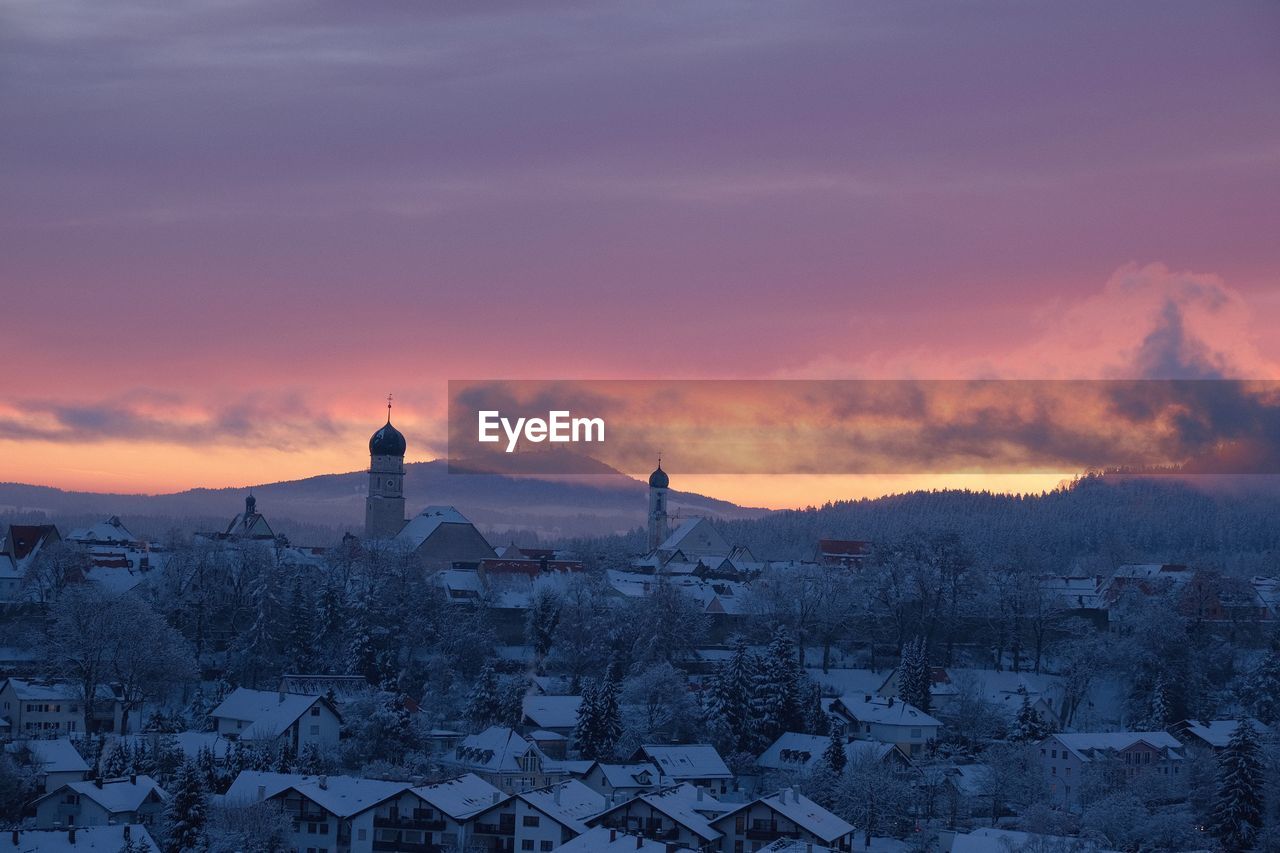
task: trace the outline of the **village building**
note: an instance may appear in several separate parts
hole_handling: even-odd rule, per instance
[[[663,782],[686,783],[707,789],[710,794],[728,794],[735,778],[713,745],[707,744],[671,744],[665,745],[647,744],[640,747],[630,758],[630,762],[649,762],[657,767],[663,778]]]
[[[1139,776],[1153,774],[1168,776],[1180,774],[1187,760],[1186,749],[1172,734],[1164,731],[1059,733],[1047,738],[1038,745],[1039,755],[1054,803],[1067,808],[1079,807],[1081,789],[1095,780],[1087,778],[1090,774],[1097,780],[1110,783],[1130,781]]]
[[[210,713],[217,733],[223,737],[286,747],[297,756],[310,745],[323,751],[337,746],[340,734],[341,718],[335,706],[326,697],[237,688],[223,699]]]
[[[67,682],[12,678],[0,682],[0,714],[10,725],[10,736],[14,738],[46,738],[83,732],[84,725],[84,702],[77,687]],[[123,701],[107,685],[100,685],[92,711],[91,724],[94,732],[119,732],[123,718]]]
[[[111,824],[141,824],[154,827],[159,821],[169,797],[154,779],[143,774],[120,778],[66,783],[35,800],[31,807],[35,814],[35,827],[45,829],[76,826],[101,826]]]
[[[492,726],[482,732],[465,737],[449,752],[440,757],[441,764],[462,773],[472,773],[507,794],[557,783],[569,775],[567,770],[557,761],[546,755],[540,748],[511,729],[499,726]]]
[[[896,745],[906,756],[913,757],[920,755],[929,741],[936,739],[941,722],[912,705],[894,697],[881,697],[869,694],[841,696],[829,704],[830,713],[842,720],[851,739],[870,740]]]
[[[33,770],[41,790],[47,793],[68,784],[85,780],[91,768],[76,749],[70,739],[65,738],[35,739],[6,744],[5,751],[19,761]]]
[[[807,844],[822,845],[838,851],[851,851],[853,847],[854,827],[794,790],[787,788],[739,807],[712,822],[712,826],[722,834],[721,851],[756,850],[781,838],[793,839]]]
[[[658,791],[645,793],[611,806],[589,821],[593,826],[604,827],[628,834],[695,850],[709,850],[723,835],[711,825],[711,821],[729,812],[731,807],[712,797],[703,787],[682,784]]]

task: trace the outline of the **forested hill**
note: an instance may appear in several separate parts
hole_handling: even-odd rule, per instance
[[[1280,491],[1256,479],[1247,490],[1222,488],[1220,483],[1210,490],[1169,479],[1116,479],[1093,475],[1043,495],[1019,496],[963,491],[918,492],[873,499],[839,502],[812,509],[772,513],[760,519],[727,521],[722,526],[730,542],[747,544],[758,557],[795,558],[810,556],[819,537],[858,539],[884,544],[955,532],[983,561],[1004,562],[1043,572],[1092,574],[1128,562],[1184,562],[1216,567],[1232,573],[1273,574],[1280,570]]]

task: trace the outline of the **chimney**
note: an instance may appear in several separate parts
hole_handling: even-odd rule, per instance
[[[640,836],[636,836],[636,849],[638,850],[642,848],[643,844],[643,838]]]
[[[321,790],[328,790],[328,782],[327,775],[318,775],[318,785]]]
[[[704,788],[700,786],[696,788],[696,798],[699,802],[703,801],[704,797]]]
[[[137,785],[137,773],[131,773],[129,777],[129,781],[131,785]]]
[[[72,845],[76,844],[76,831],[75,827],[68,828],[68,843]]]
[[[500,799],[500,791],[494,791],[492,795],[492,803],[496,805]]]
[[[286,694],[284,690],[280,689],[278,693],[278,703],[284,703]]]
[[[553,797],[555,804],[559,805],[561,802],[561,791],[564,785],[557,785],[554,790]]]
[[[616,842],[617,836],[617,830],[610,828],[610,843]],[[15,845],[16,843],[16,836],[17,834],[15,830]]]
[[[864,700],[866,703],[870,703],[871,699],[871,694],[867,693],[868,694],[864,694]]]
[[[103,780],[101,775],[99,775],[94,777],[94,786],[100,789],[103,787]]]
[[[886,707],[892,708],[894,704],[894,697],[890,696],[888,698]]]
[[[266,789],[265,785],[258,785],[257,788],[257,798],[259,802],[265,800],[265,795]]]
[[[15,829],[12,832],[12,842],[15,847],[19,844],[20,838],[20,834],[19,830]]]

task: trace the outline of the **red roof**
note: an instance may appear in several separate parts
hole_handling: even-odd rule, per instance
[[[21,560],[28,556],[43,540],[51,535],[57,536],[56,525],[10,525],[7,543],[9,551],[15,559]]]
[[[559,560],[517,559],[487,558],[480,561],[479,568],[480,573],[498,573],[525,574],[532,577],[544,572],[573,572],[582,571],[584,567],[582,561]]]
[[[866,541],[854,540],[819,539],[819,551],[825,555],[858,556],[864,556],[869,548],[870,543]]]

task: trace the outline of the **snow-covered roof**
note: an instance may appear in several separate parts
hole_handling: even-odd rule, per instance
[[[712,826],[712,821],[729,812],[730,808],[712,797],[701,788],[685,783],[661,791],[641,794],[607,812],[628,808],[630,804],[641,802],[666,816],[707,841],[713,841],[723,834]]]
[[[1080,838],[1031,834],[1024,832],[986,827],[955,835],[951,847],[951,853],[1004,853],[1026,849],[1045,851],[1059,851],[1066,853],[1108,853],[1095,842]]]
[[[729,813],[719,820],[729,819],[738,812],[758,804],[762,804],[785,817],[824,842],[830,843],[854,831],[853,826],[793,789],[784,789],[769,796],[760,798]]]
[[[467,597],[479,597],[483,595],[485,590],[483,581],[478,572],[473,570],[464,570],[449,569],[438,572],[437,582],[452,598]]]
[[[51,773],[74,772],[87,772],[90,768],[67,737],[47,740],[31,740],[21,744],[13,743],[6,745],[6,751],[15,752],[24,746],[29,749],[33,765],[38,766],[41,772]]]
[[[223,737],[218,732],[186,731],[177,733],[167,734],[146,733],[121,736],[117,739],[124,742],[133,749],[137,749],[139,743],[145,742],[149,750],[157,740],[169,740],[181,751],[186,758],[195,759],[203,749],[208,748],[217,760],[224,759],[231,751],[234,742]]]
[[[97,826],[81,826],[74,829],[75,841],[71,842],[68,829],[27,829],[12,833],[5,833],[0,844],[0,850],[11,849],[20,853],[110,853],[118,853],[124,846],[126,837],[133,842],[135,850],[160,852],[160,848],[143,825],[101,825]],[[16,844],[11,838],[16,834]]]
[[[12,685],[19,699],[26,701],[51,701],[80,702],[79,690],[76,686],[66,682],[52,681],[38,681],[8,677],[7,682]],[[110,688],[101,684],[97,690],[97,699],[104,701],[110,701],[117,698]],[[0,684],[2,690],[4,684]]]
[[[777,770],[811,770],[819,765],[830,742],[830,737],[794,732],[785,732],[759,756],[757,763],[762,768]],[[843,749],[847,759],[852,762],[867,758],[882,761],[897,748],[893,745],[871,741],[855,740],[846,742]]]
[[[65,790],[70,790],[98,804],[110,814],[117,814],[135,812],[153,793],[163,800],[168,800],[168,795],[153,778],[145,774],[122,778],[102,780],[100,785],[93,781],[80,781],[68,783],[45,795],[40,800],[61,795]]]
[[[644,838],[640,836],[627,834],[618,830],[604,827],[594,827],[566,843],[555,848],[556,853],[693,853],[690,848],[681,847],[675,848],[668,847],[667,843]]]
[[[418,515],[408,521],[395,537],[395,541],[405,544],[411,549],[415,549],[428,539],[442,524],[456,523],[470,525],[470,521],[452,506],[438,506],[426,506]]]
[[[537,747],[510,728],[498,726],[492,726],[482,732],[466,737],[455,747],[453,753],[447,757],[452,764],[490,772],[517,772],[521,770],[520,759],[530,751],[535,751],[545,762],[545,757]]]
[[[281,677],[280,687],[288,693],[318,696],[331,696],[335,701],[344,702],[367,697],[374,692],[367,679],[360,675],[290,674],[286,674]]]
[[[648,762],[620,764],[607,764],[598,762],[595,766],[599,768],[606,783],[614,788],[623,788],[654,785],[658,783],[660,774],[656,766]]]
[[[1186,720],[1185,727],[1187,731],[1214,748],[1219,749],[1225,748],[1240,721],[1233,720],[1216,720],[1207,722]],[[1257,720],[1249,718],[1247,721],[1257,734],[1265,734],[1267,730],[1264,724]]]
[[[315,704],[326,700],[319,696],[237,688],[222,701],[210,714],[213,718],[224,718],[249,723],[241,732],[241,737],[249,739],[273,739],[283,733]]]
[[[413,788],[412,792],[441,812],[458,821],[463,821],[507,798],[499,789],[491,785],[476,775],[468,773],[454,779],[435,784]]]
[[[1165,731],[1140,731],[1138,732],[1112,732],[1060,733],[1050,736],[1073,753],[1079,759],[1086,762],[1092,760],[1098,752],[1107,753],[1124,751],[1140,743],[1144,743],[1156,749],[1167,749],[1174,752],[1174,757],[1181,757],[1182,744],[1172,735]]]
[[[516,796],[555,821],[579,833],[587,829],[585,821],[603,811],[607,805],[606,798],[577,780],[570,780],[550,786],[521,793]]]
[[[572,728],[576,725],[578,711],[582,702],[582,696],[566,696],[530,695],[523,699],[523,715],[535,725],[546,729]]]
[[[886,725],[917,727],[940,727],[941,722],[907,702],[892,697],[884,698],[872,695],[868,700],[866,695],[853,694],[840,697],[837,701],[851,717],[859,722]]]
[[[682,745],[642,745],[640,752],[654,762],[663,774],[676,781],[710,779],[732,779],[732,774],[713,745],[707,744],[686,744]]]
[[[255,771],[242,771],[225,794],[226,802],[251,802],[274,798],[287,791],[295,791],[338,818],[350,818],[410,789],[409,783],[345,776],[333,776],[274,773]]]
[[[112,516],[106,520],[87,527],[74,530],[66,537],[69,541],[91,543],[113,543],[126,544],[136,542],[136,537],[125,527],[117,516]]]

